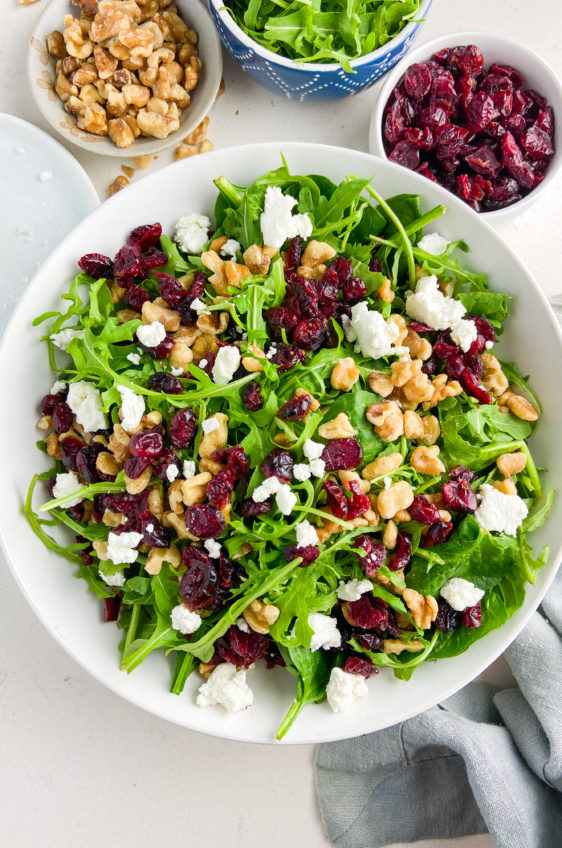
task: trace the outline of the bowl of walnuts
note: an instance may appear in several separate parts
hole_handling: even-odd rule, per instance
[[[178,143],[198,126],[213,105],[222,78],[222,57],[219,39],[207,11],[200,3],[187,0],[126,0],[52,0],[38,20],[31,37],[28,58],[28,77],[35,101],[48,123],[70,143],[93,152],[116,157],[150,155]]]

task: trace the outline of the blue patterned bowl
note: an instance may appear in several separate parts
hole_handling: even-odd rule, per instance
[[[372,85],[395,65],[408,52],[421,22],[411,22],[393,39],[380,48],[350,63],[355,73],[347,73],[337,64],[298,63],[268,50],[253,40],[238,26],[224,6],[225,0],[209,0],[210,11],[224,46],[243,70],[264,87],[289,99],[301,102],[305,100],[328,100],[356,94]],[[420,18],[426,17],[433,0],[425,0],[420,7]]]

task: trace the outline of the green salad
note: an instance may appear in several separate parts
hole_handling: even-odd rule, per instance
[[[245,33],[267,49],[298,62],[339,63],[346,71],[351,71],[350,61],[366,55],[382,46],[395,37],[410,21],[418,19],[420,0],[330,0],[251,0],[247,3],[240,0],[231,0],[224,5]]]
[[[121,668],[130,673],[155,649],[172,661],[171,692],[179,696],[192,673],[197,679],[196,703],[236,711],[252,705],[254,664],[295,676],[295,700],[278,728],[281,739],[305,705],[326,700],[339,713],[368,692],[367,679],[386,666],[405,682],[421,664],[458,655],[510,618],[524,601],[526,582],[533,582],[549,551],[534,554],[527,535],[545,521],[554,493],[542,494],[540,475],[526,442],[542,412],[539,401],[514,364],[497,358],[493,348],[508,316],[510,296],[489,289],[485,275],[468,270],[460,259],[469,247],[461,240],[449,242],[434,228],[445,207],[423,210],[420,196],[403,194],[383,200],[369,180],[350,175],[337,186],[325,176],[292,174],[284,163],[245,188],[219,176],[213,220],[188,207],[169,236],[158,223],[136,226],[113,259],[97,252],[78,258],[79,272],[62,298],[64,308],[39,316],[56,381],[41,401],[39,448],[50,458],[50,467],[32,480],[25,508],[31,526],[47,546],[69,560],[102,603],[105,618],[122,628]]]

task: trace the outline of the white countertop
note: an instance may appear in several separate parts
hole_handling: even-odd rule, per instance
[[[323,835],[314,795],[311,746],[263,747],[218,740],[176,727],[139,710],[100,685],[69,658],[43,628],[19,592],[4,563],[0,561],[0,727],[0,798],[0,844],[9,848],[50,848],[114,846],[183,848],[187,844],[236,848],[319,848],[330,844]],[[293,104],[257,86],[225,55],[226,91],[213,108],[208,136],[216,147],[261,140],[295,140],[321,142],[365,150],[370,112],[379,87],[355,97],[323,104]],[[427,22],[421,29],[418,42],[442,33],[479,28],[521,39],[562,73],[562,47],[559,38],[562,16],[559,0],[544,0],[532,6],[525,0],[435,0]],[[561,179],[543,199],[513,222],[497,228],[531,270],[549,297],[562,290],[553,255],[559,244]],[[27,39],[46,0],[22,8],[15,0],[1,0],[5,23],[0,38],[0,111],[15,114],[47,130],[28,92],[25,65]],[[125,160],[109,160],[69,147],[90,175],[102,199]],[[491,848],[489,836],[419,843],[420,848]],[[510,679],[508,667],[502,659],[486,672],[485,679],[500,683]],[[173,161],[172,150],[134,178]]]

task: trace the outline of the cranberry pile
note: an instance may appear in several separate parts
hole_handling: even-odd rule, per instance
[[[389,159],[419,173],[449,189],[477,211],[491,211],[511,205],[533,190],[544,178],[547,167],[554,154],[554,112],[542,95],[525,87],[524,77],[514,68],[505,64],[493,63],[485,69],[482,51],[475,44],[442,49],[427,61],[409,66],[385,107],[384,128],[385,149]]]

